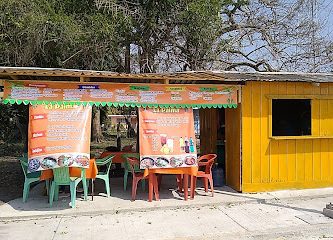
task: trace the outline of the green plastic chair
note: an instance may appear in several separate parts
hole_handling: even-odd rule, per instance
[[[127,160],[128,157],[133,157],[139,159],[140,157],[139,153],[126,153],[128,154],[123,154],[122,156],[124,159],[124,191],[126,191],[127,190],[128,174],[131,173],[130,165],[129,164]],[[139,173],[144,171],[138,166],[134,166],[134,172]],[[145,180],[143,180],[141,181],[143,192],[145,189]]]
[[[106,170],[104,171],[99,171],[96,177],[96,179],[100,179],[104,181],[105,182],[105,186],[107,195],[107,197],[110,197],[111,193],[110,192],[109,173],[112,164],[112,160],[114,156],[115,155],[110,155],[104,158],[95,159],[97,167],[98,166],[106,166]]]
[[[87,200],[87,192],[88,194],[86,179],[85,170],[83,167],[81,170],[81,176],[80,178],[74,177],[70,177],[69,168],[67,167],[61,167],[53,169],[53,172],[54,178],[52,182],[50,191],[49,198],[50,207],[52,207],[54,199],[58,201],[59,187],[59,186],[64,185],[70,186],[71,202],[72,209],[73,208],[75,208],[76,192],[77,185],[82,181],[84,193],[84,200]]]
[[[19,160],[24,174],[25,180],[24,179],[23,198],[23,199],[24,204],[27,200],[29,195],[30,187],[31,184],[36,182],[39,183],[40,181],[41,172],[40,171],[31,173],[28,173],[28,159],[26,155],[23,156],[25,157],[20,157]],[[50,181],[46,180],[46,184],[47,194],[49,191],[49,182]]]

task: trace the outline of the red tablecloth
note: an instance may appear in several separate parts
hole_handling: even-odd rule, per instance
[[[86,178],[89,179],[95,179],[98,173],[97,165],[96,164],[95,159],[90,159],[89,166],[90,167],[86,169]],[[42,171],[40,178],[40,180],[45,180],[50,179],[53,177],[53,173],[52,169],[48,169],[50,170],[46,170]],[[73,177],[81,177],[81,168],[75,167],[70,167],[70,176]]]

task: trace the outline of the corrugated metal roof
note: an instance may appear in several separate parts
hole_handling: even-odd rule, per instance
[[[0,79],[17,79],[28,80],[32,79],[39,80],[48,80],[87,81],[133,82],[143,82],[179,84],[207,83],[230,82],[240,83],[247,81],[278,81],[313,82],[333,82],[333,73],[311,73],[289,72],[244,72],[222,71],[192,71],[168,73],[145,73],[133,74],[119,73],[108,71],[102,71],[84,70],[72,69],[50,68],[16,67],[0,67]]]

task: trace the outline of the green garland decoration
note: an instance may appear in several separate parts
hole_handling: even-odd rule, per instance
[[[237,108],[237,104],[233,103],[223,104],[165,104],[143,103],[131,103],[125,102],[127,103],[111,102],[90,102],[68,101],[52,101],[30,100],[8,99],[4,99],[2,104],[15,104],[22,105],[20,104],[29,105],[27,104],[34,105],[50,105],[48,104],[55,105],[79,105],[88,106],[86,105],[95,106],[106,106],[121,107],[125,106],[127,107],[160,108]]]

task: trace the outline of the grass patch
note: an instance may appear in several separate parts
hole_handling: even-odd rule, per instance
[[[22,143],[1,143],[0,146],[0,156],[7,156],[18,157],[22,155],[24,148],[24,144]]]

